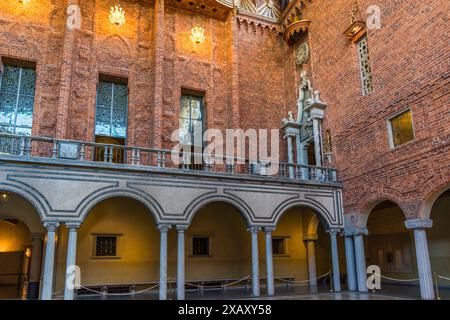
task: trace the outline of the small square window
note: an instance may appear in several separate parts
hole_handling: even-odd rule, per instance
[[[276,255],[285,255],[286,253],[286,249],[285,238],[281,237],[277,237],[279,238],[272,238],[272,244],[273,254]]]
[[[209,256],[210,254],[210,246],[209,237],[193,237],[192,240],[193,256]]]
[[[97,235],[96,237],[95,254],[96,257],[113,257],[117,256],[117,236],[109,236]]]
[[[390,144],[392,148],[393,148],[408,142],[414,140],[414,130],[413,126],[412,113],[410,109],[406,111],[401,113],[390,119],[389,121]]]

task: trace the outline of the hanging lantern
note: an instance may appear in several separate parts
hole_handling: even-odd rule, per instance
[[[5,191],[0,191],[0,202],[7,202],[9,199],[9,192]]]
[[[120,5],[119,6],[118,4],[113,7],[111,7],[109,18],[111,23],[118,26],[123,26],[125,23],[125,12]]]

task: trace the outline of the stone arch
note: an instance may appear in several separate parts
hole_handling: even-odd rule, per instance
[[[333,223],[331,213],[319,203],[306,199],[304,200],[293,199],[295,200],[288,201],[279,206],[276,210],[273,216],[274,218],[274,225],[277,225],[282,216],[291,209],[295,207],[307,207],[313,210],[318,218],[324,225],[325,229],[330,229],[334,227],[340,227],[338,223]]]
[[[315,214],[310,218],[307,229],[307,233],[308,235],[312,235],[317,234],[317,230],[320,222],[319,216],[318,218],[317,214]]]
[[[371,190],[367,192],[363,195],[358,203],[357,208],[357,213],[369,215],[372,210],[379,204],[385,201],[389,201],[394,203],[401,208],[402,201],[402,197],[400,192],[394,189],[386,188],[381,188],[376,190]],[[402,211],[406,218],[408,217],[402,208]]]
[[[187,219],[190,225],[194,217],[202,207],[215,202],[221,202],[226,203],[234,207],[242,216],[249,226],[253,224],[253,212],[249,206],[245,202],[238,198],[227,195],[222,195],[215,194],[211,195],[206,195],[196,199],[190,203],[184,211],[184,215]]]
[[[426,219],[430,218],[432,208],[438,198],[446,191],[450,189],[450,182],[448,181],[442,183],[429,192],[425,196],[425,209],[423,212],[424,216],[420,218],[422,218]]]
[[[107,190],[101,190],[92,194],[80,204],[79,215],[80,222],[84,222],[87,216],[94,207],[104,201],[110,198],[119,197],[126,197],[131,198],[140,202],[148,209],[155,220],[157,225],[161,220],[163,215],[163,210],[159,203],[153,198],[149,195],[145,193],[138,190],[118,189],[109,189]]]
[[[26,201],[32,208],[36,210],[37,215],[33,215],[25,214],[20,216],[13,213],[6,213],[2,214],[0,211],[0,219],[10,219],[12,218],[17,219],[25,223],[30,231],[38,233],[43,231],[43,223],[42,223],[45,219],[45,214],[46,210],[43,204],[42,199],[38,199],[35,195],[27,191],[20,187],[7,183],[0,183],[0,190],[7,191],[13,193],[17,195]]]

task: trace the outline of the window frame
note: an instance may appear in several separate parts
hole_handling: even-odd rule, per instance
[[[409,106],[408,108],[402,110],[394,114],[387,119],[388,137],[388,141],[390,149],[393,150],[411,143],[415,141],[416,139],[415,129],[414,124],[414,118],[412,110]],[[394,134],[392,124],[392,120],[403,114],[409,112],[410,112],[411,116],[411,125],[413,138],[410,140],[404,143],[400,144],[396,146],[394,142]]]
[[[115,138],[124,139],[125,143],[124,145],[127,145],[128,138],[129,134],[128,129],[129,131],[129,91],[128,80],[124,79],[118,80],[113,77],[104,75],[100,75],[98,82],[97,80],[96,91],[95,109],[94,124],[94,135],[94,141],[96,136],[102,137],[108,137]],[[127,92],[125,112],[126,124],[125,137],[122,137],[111,135],[112,129],[112,120],[113,112],[114,103],[113,105],[114,91],[114,86],[118,86],[116,85],[121,85],[126,86]],[[97,124],[98,109],[99,93],[99,89],[100,83],[112,84],[111,102],[110,109],[111,114],[110,117],[110,124],[109,135],[101,134],[97,134],[96,130]]]
[[[273,256],[278,257],[287,257],[289,256],[288,252],[287,239],[290,237],[286,236],[272,236],[272,252]],[[274,239],[275,240],[282,240],[283,242],[284,253],[274,253],[273,248]]]
[[[201,120],[193,120],[195,121],[200,121],[202,125],[202,139],[201,146],[203,148],[205,147],[205,143],[203,140],[203,135],[206,129],[206,110],[205,96],[199,93],[198,94],[190,92],[185,92],[182,90],[181,92],[179,104],[178,127],[181,130],[180,122],[181,118],[186,120],[189,119],[189,130],[193,129],[192,124],[193,121],[192,117],[192,100],[200,101],[200,112]],[[189,118],[181,117],[182,103],[184,97],[189,97]],[[191,147],[200,147],[199,145],[194,145],[194,134],[193,130],[189,131],[191,138]]]
[[[7,94],[14,94],[16,100],[14,108],[14,122],[9,125],[5,123],[0,123],[0,132],[4,127],[6,132],[13,134],[18,134],[23,135],[23,133],[17,133],[17,129],[24,129],[30,131],[30,136],[32,135],[33,125],[35,118],[34,116],[36,100],[36,96],[37,76],[36,67],[28,64],[28,62],[17,63],[13,62],[8,63],[3,63],[0,58],[0,64],[2,67],[3,72],[0,72],[0,93],[2,90],[4,70],[6,66],[7,67],[15,68],[19,69],[19,77],[18,82],[17,89],[15,93],[7,92]],[[17,125],[18,112],[20,105],[20,98],[21,96],[33,99],[31,113],[31,125],[29,126]],[[23,70],[32,70],[34,73],[34,87],[33,94],[25,94],[21,93],[21,86],[23,78]],[[9,132],[7,128],[13,128],[13,132]]]
[[[95,234],[91,234],[93,239],[91,260],[92,259],[99,260],[112,260],[121,259],[119,248],[120,248],[120,239],[122,235],[123,234],[107,233],[93,233]],[[115,237],[116,239],[116,255],[114,256],[97,256],[97,250],[96,252],[97,243],[97,239],[100,237]]]
[[[211,243],[211,241],[212,237],[207,235],[193,235],[189,238],[191,238],[190,245],[191,246],[190,251],[190,257],[197,258],[207,258],[212,257],[211,248],[212,248]],[[194,253],[194,239],[196,238],[204,238],[208,239],[208,254],[203,255],[195,254]]]
[[[360,75],[361,94],[363,97],[371,95],[374,91],[374,85],[372,71],[372,66],[370,57],[369,42],[368,36],[367,33],[364,35],[357,41],[356,46],[358,58],[358,67]],[[366,42],[367,54],[367,62],[369,66],[370,78],[371,86],[371,90],[366,92],[365,87],[363,74],[364,74],[363,70],[364,70],[363,62],[361,58],[360,47],[360,46],[364,40]]]

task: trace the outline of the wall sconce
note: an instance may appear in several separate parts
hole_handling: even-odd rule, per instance
[[[9,199],[9,192],[5,191],[0,191],[0,202],[7,202]]]
[[[125,23],[125,13],[121,6],[118,4],[113,7],[111,7],[109,17],[110,22],[115,25],[119,26],[123,26]]]
[[[360,13],[358,3],[355,1],[354,5],[352,7],[351,17],[350,21],[350,25],[344,33],[348,38],[352,40],[353,43],[356,43],[361,37],[365,35],[367,31],[366,27],[366,23],[360,18]]]
[[[32,254],[31,249],[30,248],[26,248],[25,253],[26,258],[30,258]]]

